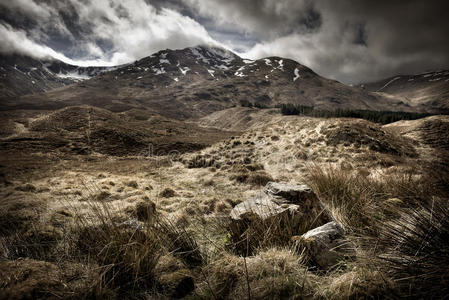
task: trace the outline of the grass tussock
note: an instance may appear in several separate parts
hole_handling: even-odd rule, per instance
[[[199,299],[271,299],[311,297],[314,293],[316,284],[316,276],[309,272],[303,263],[302,258],[290,250],[282,249],[273,248],[263,251],[252,257],[245,258],[223,253],[215,260],[210,263],[204,270],[205,281],[207,282],[198,292]]]
[[[49,287],[49,291],[45,295],[55,293],[60,297],[73,299],[95,297],[99,298],[120,297],[126,298],[153,293],[168,296],[184,296],[193,289],[193,281],[185,267],[174,270],[170,267],[160,263],[159,258],[170,253],[181,265],[198,266],[202,264],[202,258],[195,241],[188,232],[155,212],[154,206],[138,204],[137,212],[141,218],[142,222],[119,215],[114,211],[109,203],[92,200],[86,203],[89,207],[88,213],[74,213],[74,220],[59,227],[37,223],[29,229],[0,237],[0,251],[2,259],[0,271],[3,275],[13,271],[17,263],[24,259],[33,259],[28,263],[20,265],[24,270],[36,264],[42,264],[58,274],[58,280],[55,284],[50,280],[54,290]],[[21,280],[19,275],[6,281],[0,280],[0,286],[6,296],[15,290],[26,289],[30,282],[46,284],[45,278],[33,271],[32,274],[37,274]],[[78,265],[83,266],[84,272],[73,275],[73,278],[67,279],[67,271]],[[33,298],[36,292],[34,288],[30,292]],[[76,282],[76,287],[65,280]]]
[[[232,166],[232,173],[229,179],[240,183],[244,183],[249,184],[253,186],[263,186],[274,179],[265,171],[263,166],[259,164],[237,164]]]
[[[379,247],[386,249],[379,255],[380,263],[390,275],[399,285],[404,296],[410,298],[416,297],[421,298],[429,297],[433,299],[444,298],[449,292],[449,216],[448,199],[441,199],[435,198],[432,202],[426,203],[416,208],[404,210],[400,218],[392,220],[384,225],[380,234]]]
[[[397,289],[394,281],[383,273],[365,266],[357,266],[346,272],[339,274],[332,274],[326,279],[322,281],[321,286],[316,295],[316,298],[333,299],[374,299],[393,298],[398,297]]]
[[[309,169],[308,182],[319,198],[329,210],[334,218],[348,230],[360,234],[376,235],[379,229],[376,225],[398,214],[403,207],[415,206],[419,203],[429,201],[429,197],[432,193],[431,187],[428,186],[428,178],[421,176],[416,176],[410,173],[399,173],[385,174],[375,177],[369,175],[369,171],[365,174],[349,169],[338,166],[330,166],[324,167],[313,165]]]

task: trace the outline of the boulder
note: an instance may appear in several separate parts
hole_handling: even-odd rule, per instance
[[[322,269],[326,269],[338,263],[339,260],[345,257],[343,247],[345,243],[344,236],[344,231],[340,224],[333,221],[309,231],[301,236],[291,238],[296,241],[298,246],[304,247],[315,265]]]
[[[316,196],[312,190],[308,185],[287,184],[274,182],[268,182],[264,188],[264,192],[275,197],[279,197],[296,204],[297,203],[301,204],[305,201],[316,201]]]
[[[233,208],[230,214],[230,222],[229,229],[231,238],[238,251],[242,251],[242,254],[252,252],[246,245],[255,248],[262,242],[270,239],[285,240],[289,241],[291,236],[302,234],[311,228],[324,224],[330,220],[319,200],[310,188],[306,185],[285,184],[279,183],[269,182],[260,194],[237,205]],[[250,244],[247,239],[251,240]]]

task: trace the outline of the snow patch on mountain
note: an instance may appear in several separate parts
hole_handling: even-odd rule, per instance
[[[225,49],[214,47],[203,47],[208,53],[209,55],[213,57],[214,56],[218,58],[220,59],[218,60],[223,60],[226,64],[230,64],[235,58],[233,54],[229,51]]]
[[[215,67],[222,70],[228,70],[231,68],[225,65],[219,65]]]
[[[279,60],[278,64],[279,62],[279,67],[278,68],[283,71],[284,71],[283,66],[284,68],[283,61],[282,59],[280,60]]]
[[[55,74],[57,77],[65,79],[74,79],[72,80],[78,81],[87,80],[91,78],[91,77],[85,74],[80,74],[76,72],[69,72],[71,73],[62,74],[64,73],[59,73]]]
[[[234,74],[235,76],[242,77],[247,76],[242,72],[245,70],[245,66],[243,66],[239,68]]]
[[[156,74],[154,75],[158,75],[165,74],[167,72],[164,69],[164,67],[159,68],[153,67],[152,66],[152,71]]]
[[[209,59],[208,59],[200,52],[201,48],[193,47],[194,48],[190,48],[190,50],[195,57],[196,57],[198,61],[199,60],[203,61],[205,63],[209,64]]]
[[[381,91],[382,90],[395,81],[401,78],[402,77],[396,77],[394,78],[385,84],[384,86],[377,90],[377,92]]]
[[[189,67],[184,67],[186,68],[179,67],[179,69],[183,75],[186,75],[187,72],[191,70],[190,69]]]
[[[293,82],[294,82],[300,77],[299,73],[299,69],[297,68],[296,67],[294,71],[294,75]]]

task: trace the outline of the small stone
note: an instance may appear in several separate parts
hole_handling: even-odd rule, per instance
[[[322,269],[327,269],[337,263],[339,259],[345,258],[344,257],[342,245],[344,244],[344,231],[340,224],[333,221],[309,231],[299,237],[293,237],[292,240],[296,240],[297,244],[305,247],[308,253],[315,264]]]

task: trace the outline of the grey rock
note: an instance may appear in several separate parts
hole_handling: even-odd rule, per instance
[[[314,200],[317,197],[309,186],[304,184],[300,185],[296,184],[288,184],[273,182],[268,182],[263,191],[267,194],[287,200],[293,203],[301,203],[306,200],[310,198]]]
[[[326,269],[336,264],[340,259],[344,258],[344,244],[345,246],[344,232],[343,228],[337,223],[333,221],[309,231],[299,237],[293,238],[295,240],[301,245],[305,247],[309,255],[318,267],[322,269]]]
[[[253,245],[257,246],[258,240],[271,237],[269,235],[277,235],[281,238],[285,236],[289,238],[293,235],[297,235],[302,234],[311,228],[324,224],[330,220],[319,200],[310,188],[306,185],[285,184],[270,182],[265,186],[264,191],[258,195],[243,202],[235,206],[230,213],[230,221],[229,230],[233,241],[238,249],[240,244],[247,253],[248,251],[245,246],[247,242],[247,238],[251,240]],[[269,229],[270,233],[265,234]]]

